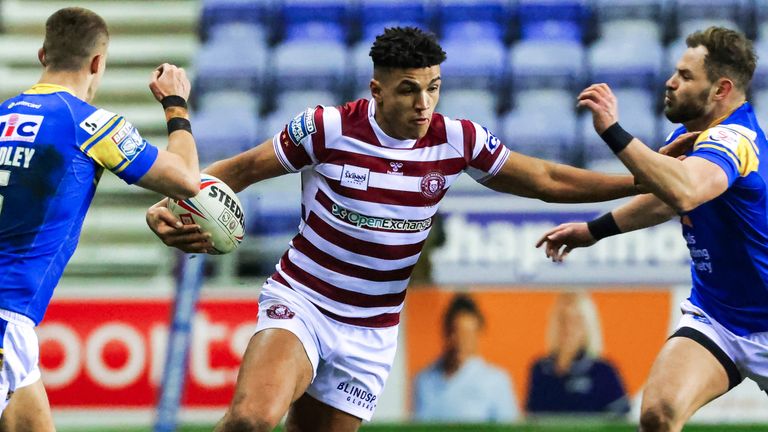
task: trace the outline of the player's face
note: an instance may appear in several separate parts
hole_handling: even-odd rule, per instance
[[[447,351],[454,355],[460,359],[465,359],[473,355],[477,352],[478,341],[481,328],[481,323],[477,316],[471,313],[466,313],[462,312],[457,314],[454,318],[447,335]]]
[[[372,83],[372,94],[377,103],[376,121],[385,133],[396,139],[417,139],[425,136],[430,125],[433,113],[438,102],[441,81],[439,64],[428,68],[408,69],[393,69],[379,75]]]
[[[707,53],[707,49],[701,45],[695,48],[688,48],[680,59],[672,76],[667,80],[664,105],[664,111],[667,118],[674,123],[685,123],[705,116],[711,109],[712,102],[710,98],[714,92],[715,84],[709,81],[704,64],[704,59]]]

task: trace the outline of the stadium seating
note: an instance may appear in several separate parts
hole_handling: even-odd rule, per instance
[[[585,56],[583,47],[579,42],[568,40],[548,40],[544,41],[532,40],[523,40],[513,46],[510,51],[508,62],[509,77],[514,87],[519,88],[547,87],[551,88],[574,89],[581,86],[585,78]]]

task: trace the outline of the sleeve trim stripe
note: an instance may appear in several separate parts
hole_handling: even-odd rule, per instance
[[[112,130],[118,125],[124,123],[124,120],[120,116],[116,116],[106,124],[100,131],[96,133],[90,138],[84,142],[81,146],[81,150],[87,153],[95,144],[103,140],[108,134]]]
[[[496,162],[489,172],[489,176],[495,176],[499,172],[510,156],[511,152],[508,148],[504,147],[502,150],[505,154],[500,157],[498,157]]]
[[[742,131],[737,128],[728,127],[727,125],[722,125],[720,126],[724,128],[734,132],[743,137],[750,145],[756,154],[759,154],[759,150],[757,146],[750,137],[749,137]]]
[[[288,172],[298,172],[287,159],[283,154],[278,140],[273,139],[273,147],[278,160]]]
[[[116,174],[121,172],[126,169],[129,164],[128,163],[128,159],[123,159],[117,166],[110,170]]]
[[[733,161],[737,167],[741,167],[739,160],[736,155],[735,155],[727,148],[723,146],[718,145],[711,143],[701,144],[697,145],[697,149],[704,148],[710,148],[721,151],[729,156]]]

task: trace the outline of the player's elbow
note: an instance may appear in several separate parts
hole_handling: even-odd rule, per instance
[[[696,195],[690,191],[686,190],[681,190],[679,191],[673,191],[666,200],[667,204],[679,214],[688,212],[696,208],[701,204]]]

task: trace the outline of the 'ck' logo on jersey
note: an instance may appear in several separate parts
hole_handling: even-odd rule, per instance
[[[34,142],[45,116],[20,114],[13,113],[8,115],[0,116],[0,141],[11,141]]]

